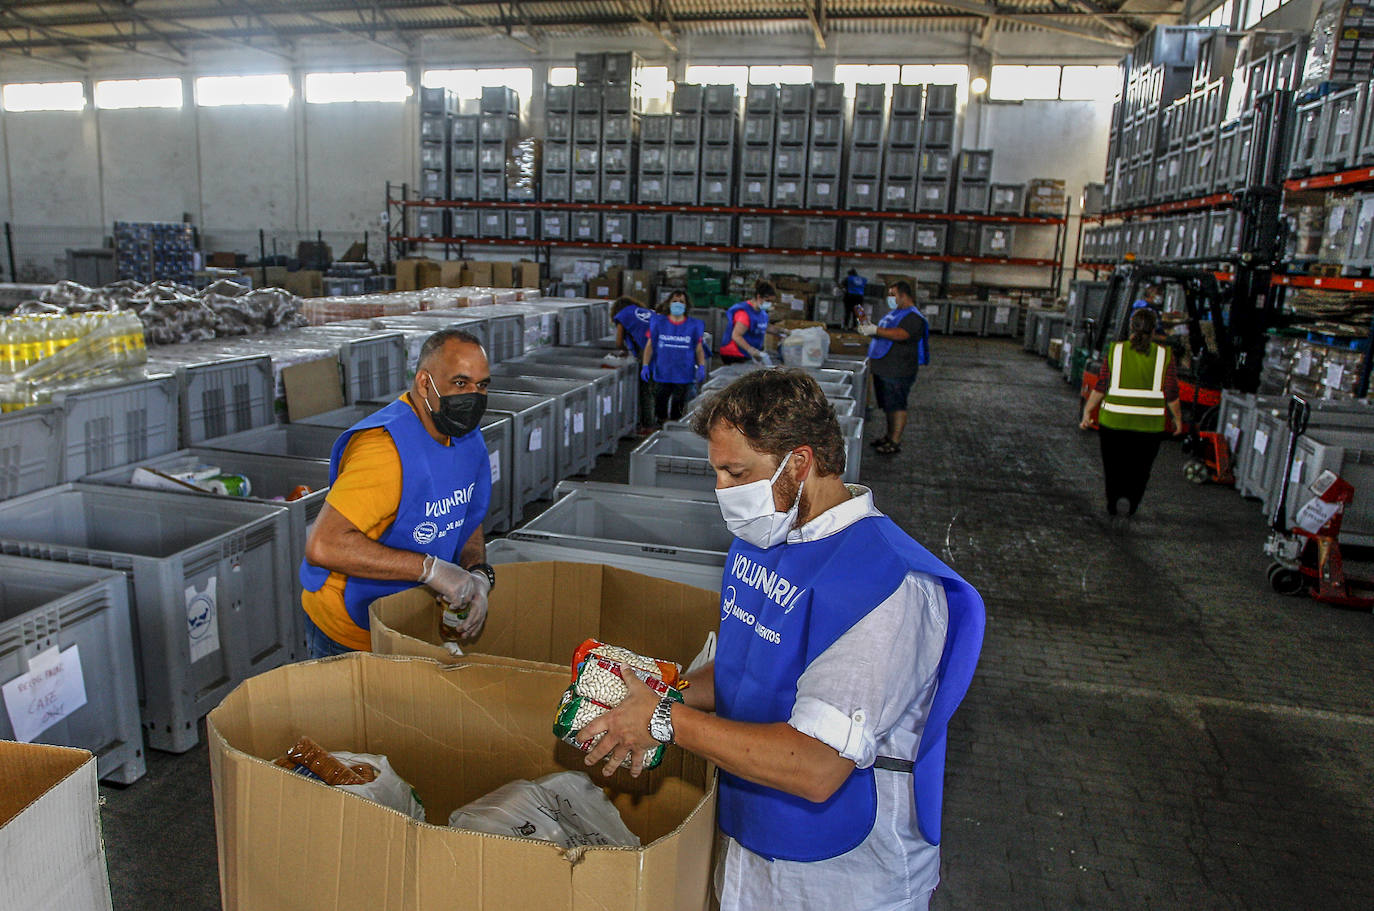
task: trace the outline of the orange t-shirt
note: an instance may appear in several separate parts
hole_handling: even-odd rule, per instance
[[[341,457],[338,474],[326,498],[328,504],[372,540],[379,540],[396,518],[402,494],[402,462],[391,435],[381,427],[356,432],[350,439]],[[351,649],[370,650],[370,633],[356,624],[349,615],[344,604],[344,587],[347,576],[332,571],[319,591],[303,591],[302,606],[313,622],[332,640]]]

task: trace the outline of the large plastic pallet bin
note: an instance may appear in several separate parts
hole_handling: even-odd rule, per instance
[[[571,562],[603,564],[718,592],[721,587],[723,572],[721,567],[687,562],[676,562],[635,555],[604,552],[532,541],[503,538],[487,543],[487,561],[494,565],[531,562]]]
[[[722,519],[714,494],[693,495],[691,491],[678,491],[678,496],[667,497],[662,488],[639,488],[626,485],[594,484],[578,485],[563,483],[556,491],[562,494],[547,510],[509,535],[511,539],[535,541],[586,550],[643,556],[664,560],[722,566],[734,539]]]
[[[584,367],[522,359],[517,362],[501,365],[493,370],[493,375],[539,377],[572,380],[592,384],[592,414],[588,416],[590,426],[593,464],[597,454],[613,454],[618,446],[620,402],[622,392],[617,374],[592,367]]]
[[[558,349],[542,353],[530,359],[539,363],[554,364],[603,370],[616,376],[619,389],[619,395],[612,400],[616,408],[611,414],[615,434],[619,438],[633,433],[638,423],[640,372],[640,362],[634,358],[627,359],[623,365],[612,368],[602,366],[601,362],[605,356],[606,351],[592,348],[585,343],[579,346]],[[602,405],[603,413],[607,405],[603,396]]]
[[[715,489],[716,475],[707,458],[707,441],[686,427],[660,429],[646,439],[630,453],[629,483],[633,486],[710,491]],[[858,484],[861,464],[864,420],[860,417],[839,417],[838,421],[845,441],[846,459],[843,481]]]
[[[1019,321],[1019,305],[1008,303],[998,303],[988,302],[986,306],[986,314],[983,335],[991,337],[1014,337],[1017,332]]]
[[[554,396],[529,393],[492,391],[488,393],[488,411],[511,419],[512,522],[519,524],[525,504],[550,497],[557,481],[556,442],[558,403]]]
[[[129,585],[123,574],[112,570],[0,555],[0,680],[10,681],[29,673],[31,660],[55,647],[63,652],[76,645],[87,702],[38,734],[35,742],[86,749],[95,754],[100,778],[127,785],[145,774],[145,760],[128,597]],[[0,713],[0,740],[16,740],[8,713]]]
[[[343,369],[344,399],[347,404],[393,394],[398,394],[406,388],[407,356],[405,338],[400,332],[393,332],[360,339],[345,340],[341,343],[339,357]]]
[[[0,416],[0,501],[61,483],[63,464],[63,410],[55,405],[30,407]]]
[[[204,440],[275,423],[274,402],[274,380],[271,358],[264,356],[231,358],[181,367],[176,371],[180,420],[180,446],[192,446]]]
[[[304,656],[293,649],[294,604],[287,544],[289,522],[286,509],[224,498],[214,502],[165,492],[71,483],[0,503],[0,553],[118,569],[131,578],[144,732],[150,747],[175,752],[185,752],[198,742],[197,721],[244,679]]]
[[[495,375],[492,380],[491,392],[521,392],[553,397],[556,403],[554,440],[556,464],[555,474],[558,478],[587,473],[595,463],[596,451],[594,430],[590,415],[595,391],[591,384],[577,380],[534,376]]]
[[[480,426],[488,451],[492,482],[490,502],[483,523],[483,530],[489,534],[508,531],[512,525],[512,421],[508,416],[489,412],[483,416]]]
[[[952,302],[949,329],[950,334],[972,334],[979,335],[983,334],[987,308],[983,302],[958,301]]]
[[[203,448],[311,459],[330,459],[334,442],[339,434],[340,428],[296,422],[291,424],[264,427],[207,440],[202,444]]]
[[[1331,471],[1355,487],[1357,495],[1344,511],[1339,539],[1343,543],[1361,546],[1374,545],[1374,499],[1359,496],[1358,492],[1374,489],[1374,432],[1341,432],[1318,428],[1299,438],[1296,448],[1294,477],[1290,486],[1284,527],[1294,527],[1299,509],[1314,495],[1307,489],[1323,471]],[[1266,515],[1271,515],[1280,493],[1277,483],[1265,499]]]
[[[63,428],[62,478],[71,482],[92,473],[176,450],[179,438],[177,380],[173,375],[161,375],[144,380],[68,393],[59,397],[64,411]]]

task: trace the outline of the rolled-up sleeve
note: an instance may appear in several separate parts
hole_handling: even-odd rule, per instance
[[[932,577],[910,572],[896,591],[815,659],[801,675],[789,724],[800,732],[825,743],[861,769],[872,765],[891,729],[918,703],[929,704],[946,635],[947,611],[942,587]]]

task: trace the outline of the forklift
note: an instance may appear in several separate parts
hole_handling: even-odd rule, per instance
[[[1118,267],[1111,277],[1101,318],[1088,326],[1086,361],[1081,379],[1079,417],[1097,383],[1111,344],[1128,339],[1130,318],[1139,301],[1155,309],[1176,365],[1186,430],[1197,432],[1208,415],[1215,426],[1215,408],[1220,404],[1222,388],[1232,384],[1237,360],[1228,323],[1230,293],[1212,271],[1184,266],[1129,264]]]

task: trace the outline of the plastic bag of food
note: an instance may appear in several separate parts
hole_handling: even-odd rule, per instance
[[[621,647],[609,645],[593,638],[588,638],[575,649],[572,661],[572,672],[574,680],[578,677],[580,665],[590,656],[594,655],[633,668],[641,679],[654,676],[671,686],[676,685],[681,675],[681,666],[673,662],[651,658]]]
[[[357,795],[421,821],[425,819],[423,804],[411,786],[394,771],[386,756],[345,751],[327,751],[308,737],[303,737],[274,763],[290,771]]]
[[[640,847],[640,840],[625,825],[618,812],[605,793],[583,773],[570,771],[551,774],[535,781],[522,780],[514,781],[454,811],[449,818],[449,827],[491,834],[527,838],[553,842],[565,849],[586,846]]]

